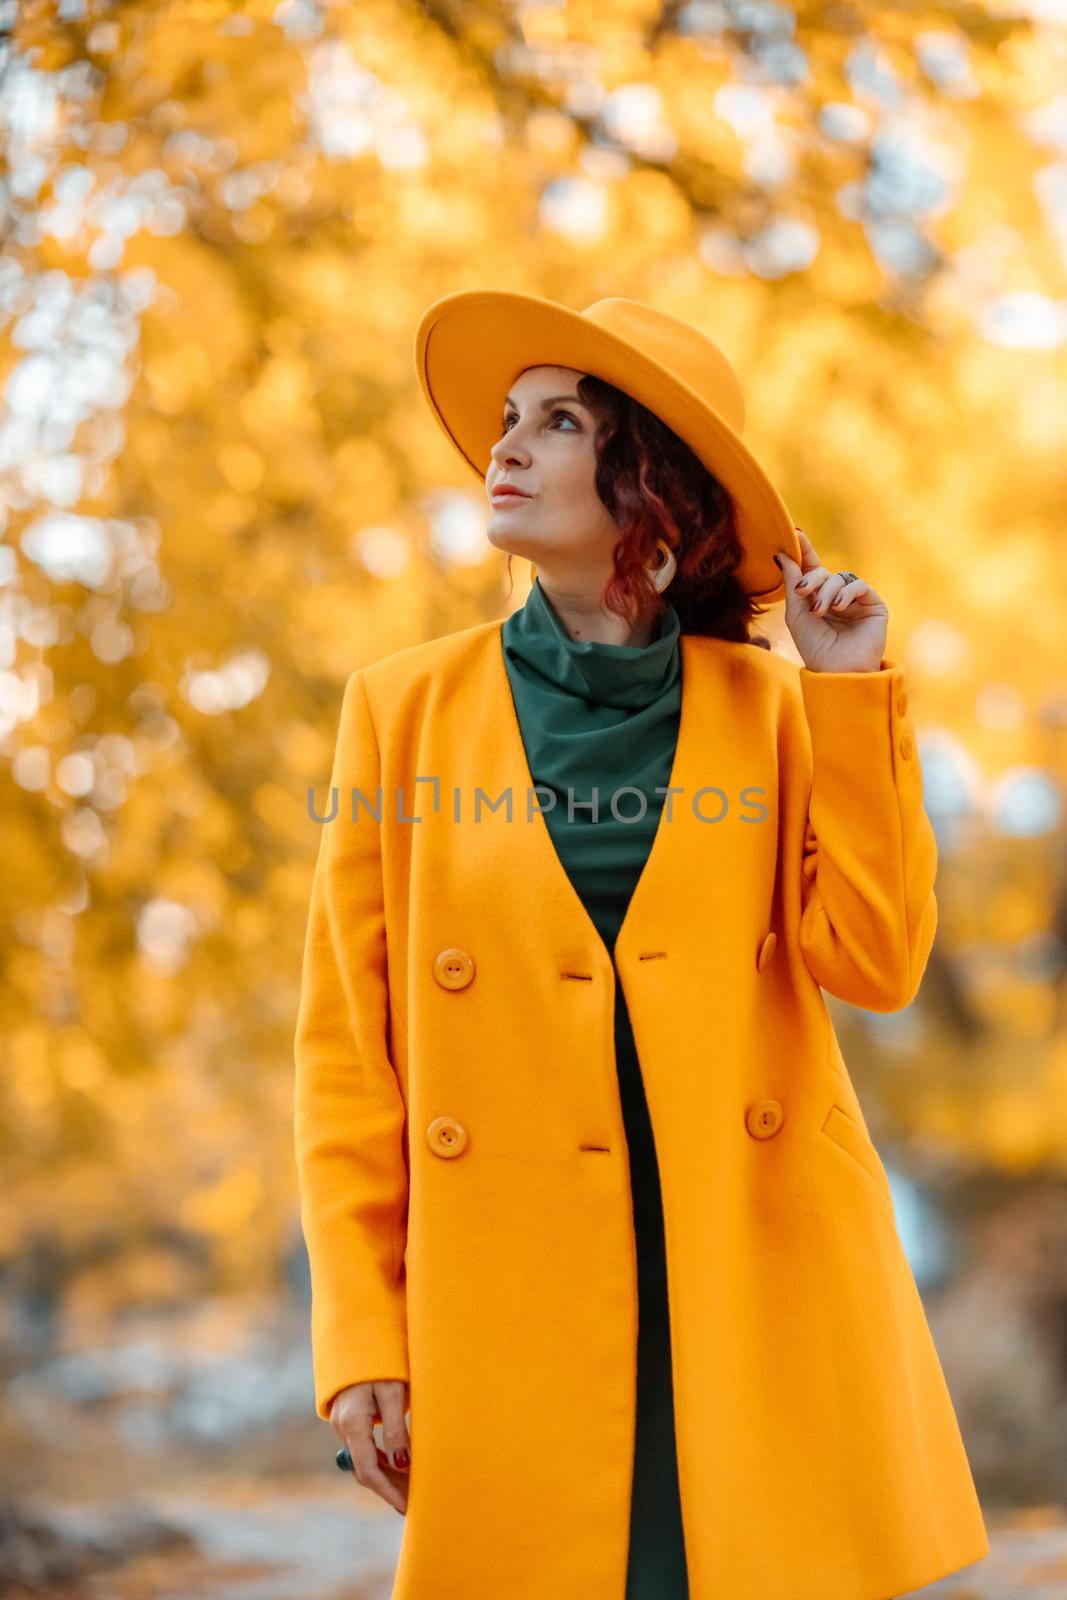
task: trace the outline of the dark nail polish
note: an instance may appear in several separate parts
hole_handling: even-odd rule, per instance
[[[395,1468],[402,1470],[408,1470],[410,1463],[409,1453],[405,1447],[394,1451],[393,1456]]]

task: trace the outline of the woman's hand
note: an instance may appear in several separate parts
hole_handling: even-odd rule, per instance
[[[888,609],[885,603],[861,577],[848,582],[840,573],[831,573],[819,563],[818,555],[804,533],[797,527],[804,565],[800,568],[784,550],[775,557],[784,574],[786,623],[806,667],[815,672],[879,671],[887,640]],[[806,585],[798,591],[795,586],[799,580]]]
[[[351,1385],[339,1391],[331,1405],[329,1421],[349,1451],[355,1476],[361,1484],[373,1490],[403,1515],[407,1508],[407,1472],[410,1466],[411,1448],[405,1417],[407,1406],[407,1384],[402,1380],[374,1380]],[[378,1447],[373,1435],[373,1422],[376,1412],[381,1414],[384,1449]]]

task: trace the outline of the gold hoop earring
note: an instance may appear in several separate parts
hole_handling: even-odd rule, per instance
[[[657,567],[645,569],[649,574],[651,585],[661,594],[673,579],[677,569],[677,561],[669,546],[664,539],[660,538],[657,541],[657,548],[662,554],[663,559]]]

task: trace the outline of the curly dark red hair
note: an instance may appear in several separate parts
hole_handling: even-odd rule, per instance
[[[662,537],[676,556],[677,570],[666,592],[679,617],[682,632],[715,636],[770,648],[770,640],[750,632],[750,623],[766,609],[750,598],[735,576],[743,554],[736,528],[733,498],[687,444],[649,409],[606,380],[584,374],[577,385],[578,395],[595,417],[596,490],[621,531],[613,552],[614,570],[603,591],[603,605],[629,622],[660,600],[645,571],[658,563],[657,540]]]

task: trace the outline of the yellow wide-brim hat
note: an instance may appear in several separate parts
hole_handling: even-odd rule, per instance
[[[720,347],[705,333],[659,309],[626,298],[605,297],[579,312],[545,298],[521,292],[481,289],[451,293],[433,302],[420,319],[415,338],[415,360],[420,384],[435,417],[464,460],[484,481],[491,463],[491,449],[501,436],[504,401],[511,384],[522,371],[536,365],[561,365],[604,379],[644,405],[679,436],[731,495],[744,554],[736,575],[745,592],[765,602],[782,597],[784,580],[773,554],[783,549],[800,565],[803,559],[792,518],[780,494],[741,437],[746,408],[738,376]]]

